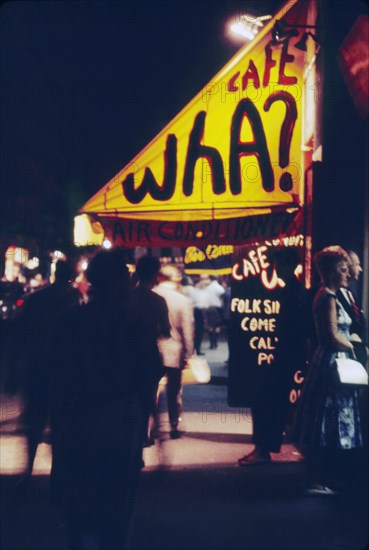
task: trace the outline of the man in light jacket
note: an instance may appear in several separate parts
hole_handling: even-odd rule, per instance
[[[193,305],[190,299],[183,295],[179,290],[179,285],[182,277],[180,272],[177,267],[168,265],[162,267],[159,273],[159,285],[153,290],[165,299],[168,307],[171,330],[171,337],[166,339],[158,339],[158,345],[162,356],[165,372],[167,379],[167,397],[169,418],[171,427],[170,437],[174,439],[180,438],[181,434],[178,429],[178,424],[182,409],[182,371],[188,359],[193,354],[194,340],[194,318]]]

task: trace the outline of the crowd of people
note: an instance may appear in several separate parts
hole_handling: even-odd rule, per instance
[[[16,494],[20,502],[24,499],[31,479],[35,456],[47,425],[51,427],[52,447],[51,493],[53,502],[63,507],[69,528],[70,547],[80,549],[93,547],[111,549],[125,548],[128,540],[135,493],[140,470],[144,466],[142,451],[145,446],[154,445],[159,431],[157,410],[159,381],[165,376],[171,439],[179,439],[182,434],[179,428],[182,412],[182,373],[197,344],[199,355],[206,322],[215,336],[222,322],[222,296],[226,290],[213,278],[202,277],[196,286],[174,265],[162,265],[156,257],[146,255],[137,261],[133,275],[129,275],[124,250],[116,249],[111,251],[102,250],[90,262],[85,273],[88,284],[85,288],[86,299],[73,284],[73,271],[68,262],[61,260],[56,263],[55,282],[25,295],[21,313],[17,322],[17,337],[25,344],[18,354],[25,365],[22,387],[24,406],[22,420],[26,435],[28,456],[26,472],[17,485]],[[201,323],[195,327],[195,309],[201,310]],[[219,311],[217,321],[211,321],[215,316],[211,309]],[[217,343],[214,335],[211,348]]]
[[[25,408],[23,418],[27,433],[28,453],[27,471],[22,481],[22,489],[27,488],[37,448],[48,420],[52,431],[52,450],[51,492],[54,502],[63,506],[69,529],[70,548],[80,550],[94,548],[115,550],[128,548],[131,522],[140,470],[144,467],[142,449],[154,444],[158,433],[157,398],[159,381],[165,376],[171,440],[182,436],[179,426],[182,413],[182,373],[192,353],[202,354],[205,323],[209,332],[210,348],[216,348],[220,328],[229,321],[230,288],[213,277],[201,277],[196,285],[175,266],[161,264],[154,256],[144,256],[136,263],[134,275],[130,277],[123,250],[115,249],[98,253],[89,263],[86,274],[91,290],[88,301],[82,304],[77,291],[71,287],[72,270],[64,260],[57,263],[55,283],[26,297],[19,327],[29,340],[27,365],[24,388]],[[360,276],[361,268],[356,254],[346,252],[338,246],[330,246],[315,254],[315,262],[322,284],[315,289],[313,298],[294,275],[299,258],[294,248],[285,248],[276,254],[276,271],[285,282],[280,323],[285,336],[280,352],[285,368],[282,376],[266,379],[263,394],[268,399],[256,400],[252,408],[254,450],[239,460],[239,466],[247,467],[270,462],[272,453],[280,451],[286,419],[290,373],[304,358],[305,341],[316,343],[295,417],[293,441],[307,449],[308,491],[312,494],[336,494],[340,480],[332,465],[340,462],[342,454],[362,448],[363,442],[360,395],[358,389],[336,385],[333,378],[334,362],[338,356],[357,357],[365,366],[367,359],[364,317],[349,287]],[[312,334],[308,315],[309,303],[312,303],[316,332]]]

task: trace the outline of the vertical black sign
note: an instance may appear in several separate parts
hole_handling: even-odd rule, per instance
[[[248,407],[258,402],[273,402],[288,390],[290,402],[296,403],[303,378],[304,361],[299,359],[291,364],[285,364],[288,356],[288,330],[286,330],[286,303],[289,299],[289,289],[278,279],[274,264],[274,248],[266,244],[235,247],[232,265],[231,310],[229,344],[230,352],[228,388],[228,402],[230,406],[241,407]]]

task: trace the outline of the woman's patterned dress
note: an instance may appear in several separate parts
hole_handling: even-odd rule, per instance
[[[326,288],[320,288],[314,303],[314,314],[319,343],[308,370],[296,415],[295,430],[295,438],[298,443],[316,447],[343,449],[352,449],[362,446],[358,393],[355,388],[339,384],[336,372],[335,361],[336,357],[353,357],[350,352],[340,351],[334,348],[332,343],[325,341],[327,332],[323,325],[325,321],[323,310],[326,306],[326,300],[336,299],[338,332],[349,340],[349,330],[351,319],[333,292]]]

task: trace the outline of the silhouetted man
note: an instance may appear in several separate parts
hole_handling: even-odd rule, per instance
[[[352,251],[347,251],[350,259],[349,269],[351,278],[349,288],[342,288],[337,291],[337,297],[351,318],[352,322],[350,329],[351,341],[354,346],[354,349],[356,357],[363,365],[365,367],[367,363],[366,334],[365,320],[363,312],[360,307],[355,296],[354,288],[358,283],[362,270],[360,260],[356,253]]]
[[[133,510],[134,501],[141,465],[143,434],[142,378],[136,367],[128,331],[130,291],[129,276],[123,252],[118,249],[99,252],[89,264],[86,275],[94,290],[94,298],[87,304],[66,311],[57,325],[54,346],[55,358],[52,382],[53,467],[52,472],[53,488],[58,491],[64,505],[69,529],[69,546],[71,550],[122,550],[127,547]]]
[[[49,392],[50,374],[53,358],[49,353],[54,327],[61,314],[67,307],[78,304],[79,295],[77,290],[73,289],[70,284],[73,273],[73,269],[67,262],[60,260],[56,263],[55,282],[48,286],[25,296],[22,316],[20,319],[21,333],[25,340],[20,343],[26,350],[26,366],[24,396],[25,404],[23,420],[26,431],[28,448],[27,469],[27,476],[31,476],[35,457],[37,449],[48,421],[49,405]]]
[[[292,385],[294,372],[303,366],[305,361],[306,319],[307,295],[306,290],[293,273],[300,261],[298,251],[295,247],[286,247],[277,251],[275,257],[275,264],[278,276],[284,281],[285,285],[278,293],[281,309],[277,324],[279,343],[275,353],[276,357],[275,362],[270,369],[265,370],[265,375],[260,386],[259,395],[255,396],[255,402],[251,408],[253,421],[253,441],[255,448],[251,453],[239,459],[239,466],[250,466],[270,462],[271,458],[270,453],[280,451],[285,426],[289,403],[289,392]]]
[[[158,338],[168,338],[170,334],[170,327],[167,304],[163,298],[151,290],[158,283],[158,273],[160,269],[160,262],[156,257],[146,256],[138,260],[135,273],[136,285],[132,291],[130,303],[129,324],[130,338],[134,356],[134,362],[143,382],[142,389],[144,393],[143,400],[145,404],[145,446],[153,445],[157,430],[156,405],[156,395],[159,382],[164,373],[162,358],[158,346]]]

